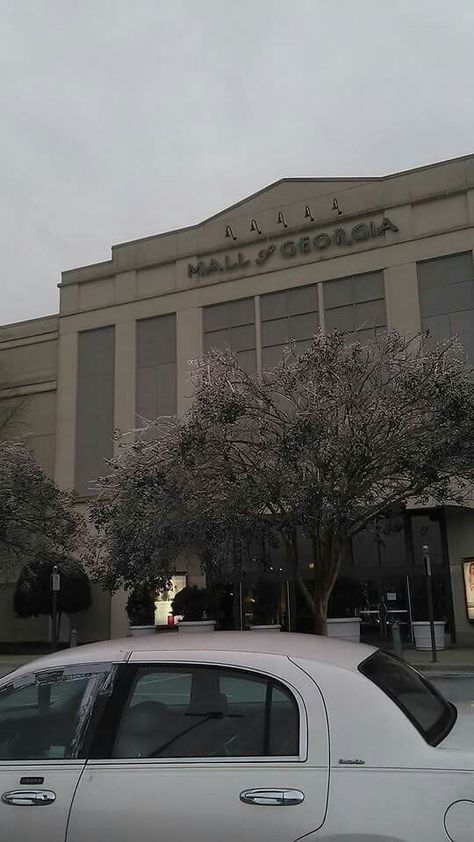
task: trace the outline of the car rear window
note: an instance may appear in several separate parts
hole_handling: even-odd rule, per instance
[[[359,671],[379,687],[404,712],[429,744],[436,745],[444,739],[453,726],[456,719],[456,710],[428,680],[405,662],[393,655],[378,651],[359,666]]]

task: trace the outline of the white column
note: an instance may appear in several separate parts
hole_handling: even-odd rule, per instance
[[[177,346],[177,407],[178,415],[183,414],[190,407],[192,400],[189,362],[201,355],[203,348],[202,308],[193,308],[177,312],[176,336]]]
[[[262,346],[261,323],[260,295],[256,295],[254,299],[255,327],[256,355],[256,364],[257,372],[261,374],[262,368]]]
[[[317,285],[318,309],[319,311],[319,323],[320,329],[323,334],[325,333],[325,315],[324,304],[323,287],[323,283],[319,282]]]
[[[71,491],[74,487],[76,423],[77,387],[78,371],[78,332],[71,333],[60,333],[58,343],[57,397],[56,422],[55,483],[62,489]]]
[[[123,590],[120,590],[111,597],[110,614],[110,638],[119,638],[127,636],[129,632],[129,628],[128,617],[126,611],[126,605],[129,593]]]
[[[136,369],[136,322],[133,320],[115,325],[114,400],[114,427],[122,433],[127,433],[135,428]],[[110,617],[110,638],[116,638],[126,636],[129,630],[128,619],[125,609],[128,594],[122,590],[111,596]],[[125,441],[132,441],[133,436],[126,436]],[[116,452],[119,445],[117,441],[115,448]]]
[[[386,307],[388,328],[409,335],[413,335],[419,333],[421,329],[421,321],[416,263],[407,263],[384,269]]]

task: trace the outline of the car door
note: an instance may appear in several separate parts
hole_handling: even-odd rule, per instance
[[[4,680],[0,689],[0,838],[6,842],[64,842],[68,817],[74,792],[84,767],[86,760],[80,759],[97,693],[105,684],[111,665],[102,665],[78,666],[34,672]]]
[[[224,839],[228,842],[267,838],[275,842],[292,842],[324,824],[328,794],[329,754],[327,723],[321,695],[312,680],[284,656],[228,653],[176,653],[156,660],[156,653],[136,652],[125,668],[111,700],[74,799],[66,842],[103,842],[104,838],[120,842],[191,838],[195,842]]]

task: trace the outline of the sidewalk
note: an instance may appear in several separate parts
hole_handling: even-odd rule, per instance
[[[409,648],[403,650],[403,658],[409,663],[415,667],[424,671],[435,670],[440,671],[461,670],[474,671],[474,648],[451,647],[437,653],[438,659],[436,663],[432,663],[432,655],[431,651],[421,651]]]
[[[0,663],[7,665],[12,665],[12,668],[15,668],[35,659],[41,657],[41,654],[36,653],[6,654],[0,653]]]

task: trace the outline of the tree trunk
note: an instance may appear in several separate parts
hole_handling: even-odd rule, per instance
[[[323,594],[320,592],[314,593],[313,602],[313,632],[317,635],[327,636],[327,616],[328,604],[330,593]]]
[[[333,535],[321,542],[316,536],[312,537],[314,556],[314,591],[311,592],[298,568],[298,554],[296,536],[284,538],[288,567],[293,573],[299,589],[311,613],[313,622],[313,634],[327,635],[327,620],[328,602],[338,574],[343,543],[337,536]]]
[[[315,588],[313,598],[314,609],[313,613],[315,634],[327,635],[327,616],[329,599],[338,575],[343,544],[336,535],[331,535],[322,541],[313,536],[313,548],[315,555]]]
[[[283,536],[286,553],[287,570],[292,576],[313,616],[314,616],[314,604],[312,595],[308,589],[300,573],[298,561],[299,562],[296,530],[292,535]],[[295,624],[293,619],[292,625]]]

